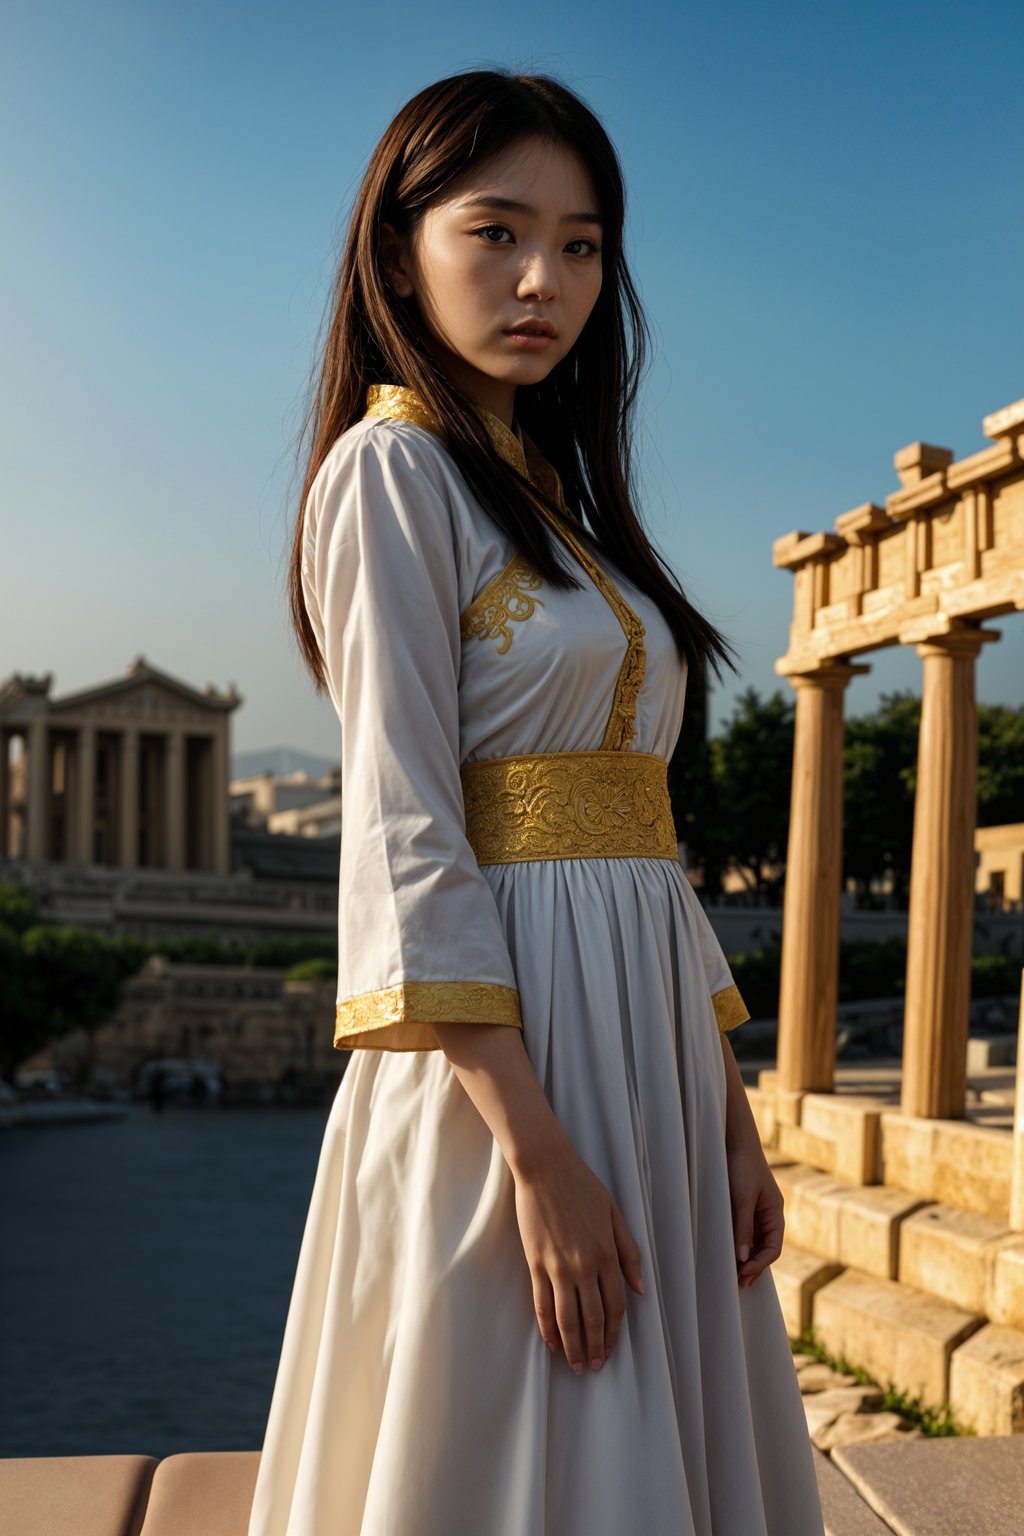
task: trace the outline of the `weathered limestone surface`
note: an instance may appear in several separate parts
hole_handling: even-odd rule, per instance
[[[824,1347],[832,1354],[842,1355],[868,1372],[878,1383],[920,1398],[925,1405],[937,1406],[948,1400],[950,1356],[954,1350],[986,1323],[982,1316],[892,1282],[879,1279],[848,1268],[815,1292],[813,1300],[813,1324]]]
[[[990,1285],[984,1309],[992,1322],[1012,1327],[1024,1329],[1024,1235],[1015,1233],[1013,1237],[997,1245],[993,1255]]]
[[[780,1256],[772,1266],[772,1273],[788,1333],[795,1338],[806,1332],[812,1321],[814,1292],[840,1272],[840,1266],[803,1249],[791,1241],[787,1233]]]
[[[987,1296],[991,1287],[995,1257],[1000,1240],[1014,1236],[1005,1223],[994,1218],[940,1203],[924,1207],[906,1218],[900,1228],[898,1280],[972,1311],[985,1312]]]
[[[834,1149],[828,1166],[830,1171],[852,1184],[874,1184],[881,1178],[881,1113],[884,1106],[878,1100],[864,1095],[806,1093],[802,1101],[800,1124],[802,1130],[831,1143]]]
[[[897,1279],[903,1221],[912,1213],[928,1205],[922,1197],[910,1194],[901,1189],[882,1185],[870,1185],[853,1190],[843,1202],[841,1209],[838,1258],[842,1263],[883,1279]]]
[[[824,1258],[838,1260],[840,1253],[840,1225],[844,1203],[855,1195],[855,1188],[805,1164],[774,1170],[773,1175],[784,1197],[785,1239]]]
[[[820,1362],[808,1355],[794,1356],[794,1365],[798,1358],[803,1362],[798,1372],[801,1391],[805,1394],[820,1393],[833,1389],[857,1384],[855,1378],[851,1373],[838,1371],[824,1362]]]
[[[814,1443],[824,1450],[831,1450],[838,1446],[858,1443],[903,1440],[917,1437],[922,1432],[915,1426],[907,1426],[899,1414],[891,1411],[867,1412],[854,1410],[842,1412],[830,1423],[813,1436]]]
[[[954,1350],[951,1361],[949,1399],[955,1416],[980,1435],[1024,1434],[1024,1331],[992,1324],[988,1324]]]
[[[1009,1213],[1013,1150],[1012,1138],[1002,1131],[968,1122],[912,1117],[895,1110],[884,1110],[881,1119],[883,1182],[963,1209],[1006,1221]]]

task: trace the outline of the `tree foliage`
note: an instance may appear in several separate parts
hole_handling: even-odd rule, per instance
[[[794,703],[777,689],[765,700],[751,687],[740,696],[730,718],[716,738],[691,742],[687,764],[672,763],[676,785],[686,784],[685,809],[677,824],[690,866],[701,872],[706,892],[718,893],[725,870],[738,871],[753,900],[778,902],[784,882],[790,809],[794,719]],[[871,904],[875,887],[890,883],[896,907],[906,907],[909,892],[921,703],[919,696],[906,690],[883,694],[874,712],[847,717],[844,727],[843,871],[865,906]],[[978,826],[1024,822],[1024,707],[978,705]]]

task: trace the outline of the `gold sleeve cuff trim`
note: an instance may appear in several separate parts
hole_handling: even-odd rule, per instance
[[[523,1028],[518,990],[501,984],[470,981],[407,981],[336,1002],[335,1049],[374,1048],[397,1050],[440,1049],[432,1024],[436,1022],[500,1023]]]
[[[737,986],[733,984],[711,994],[720,1034],[730,1030],[751,1017]]]

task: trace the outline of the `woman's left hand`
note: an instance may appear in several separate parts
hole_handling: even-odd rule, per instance
[[[741,1289],[750,1284],[781,1254],[784,1230],[783,1196],[772,1174],[759,1142],[755,1145],[752,1139],[738,1146],[727,1147],[727,1154],[738,1282]]]

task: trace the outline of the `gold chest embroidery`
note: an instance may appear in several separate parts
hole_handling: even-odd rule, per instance
[[[602,750],[625,750],[636,734],[635,721],[637,702],[646,671],[645,626],[584,546],[571,532],[556,524],[538,502],[538,510],[549,519],[553,530],[571,549],[617,617],[628,644],[617,679],[611,709],[602,744]],[[528,619],[542,600],[529,595],[543,584],[539,573],[517,552],[502,571],[479,593],[459,619],[462,637],[499,638],[498,651],[503,654],[511,644],[510,622]],[[560,509],[567,511],[559,475],[528,438],[521,441],[500,419],[485,411],[482,416],[496,450],[528,480],[553,497]],[[432,417],[416,392],[404,386],[374,385],[368,388],[366,415],[403,419],[432,431],[438,431]]]
[[[461,616],[460,631],[462,638],[492,639],[499,636],[498,653],[507,652],[512,640],[511,621],[523,621],[531,616],[536,606],[543,606],[543,600],[529,594],[543,585],[541,576],[518,551],[504,568],[478,595]]]

